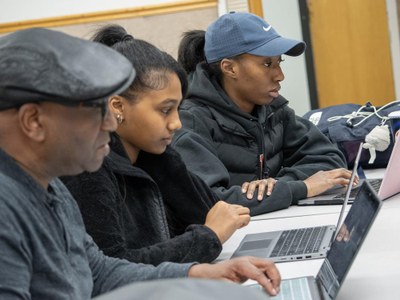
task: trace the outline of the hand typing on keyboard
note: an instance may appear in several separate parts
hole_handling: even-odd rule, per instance
[[[349,183],[351,176],[351,171],[343,168],[338,168],[340,169],[336,169],[328,171],[320,171],[311,176],[304,181],[307,187],[307,197],[311,197],[316,196],[337,185],[341,185],[345,186]],[[358,185],[359,179],[356,175],[354,182],[354,186]]]
[[[371,179],[367,181],[371,184],[376,193],[378,193],[380,186],[382,182],[382,179]],[[350,193],[349,200],[353,200],[357,195],[360,189],[361,185],[358,185],[352,189]],[[342,193],[332,198],[335,199],[342,199],[342,201],[345,197],[345,193]]]

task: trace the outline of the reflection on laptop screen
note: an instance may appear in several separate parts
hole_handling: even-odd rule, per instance
[[[375,217],[380,204],[367,188],[366,183],[364,183],[361,189],[357,199],[354,203],[338,233],[337,237],[333,242],[325,260],[317,276],[317,281],[319,281],[331,298],[335,298],[339,288],[343,281],[360,247],[360,245],[365,237]]]

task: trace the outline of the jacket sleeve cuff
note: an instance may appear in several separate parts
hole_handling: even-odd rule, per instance
[[[296,180],[298,181],[288,181],[287,184],[288,184],[292,194],[292,205],[297,203],[298,200],[303,199],[307,197],[307,188],[304,182],[300,180]]]
[[[158,274],[157,279],[168,278],[177,278],[188,277],[189,273],[189,269],[194,265],[198,264],[197,262],[189,263],[183,263],[185,264],[179,263],[165,262],[157,266],[158,271]]]
[[[214,231],[208,227],[204,225],[194,224],[196,225],[190,225],[185,231],[193,231],[194,243],[196,250],[203,253],[202,258],[198,261],[201,263],[210,262],[214,260],[218,257],[222,250],[222,245],[218,237]]]

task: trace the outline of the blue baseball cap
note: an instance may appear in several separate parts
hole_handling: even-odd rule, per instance
[[[283,54],[291,56],[297,56],[305,52],[306,44],[302,41],[285,38],[281,36],[263,19],[251,13],[237,12],[231,12],[220,17],[207,28],[205,36],[205,44],[204,49],[207,62],[211,63],[219,61],[223,59],[246,53],[259,56],[279,56]]]

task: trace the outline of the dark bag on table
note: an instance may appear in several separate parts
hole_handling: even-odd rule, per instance
[[[394,132],[390,115],[398,115],[394,112],[400,113],[400,100],[389,103],[380,107],[376,107],[369,103],[364,105],[354,104],[346,104],[336,105],[320,109],[312,110],[306,113],[303,117],[311,121],[342,151],[346,158],[349,168],[352,168],[354,161],[360,142],[365,142],[360,161],[360,165],[364,168],[383,168],[387,165],[394,143]]]

